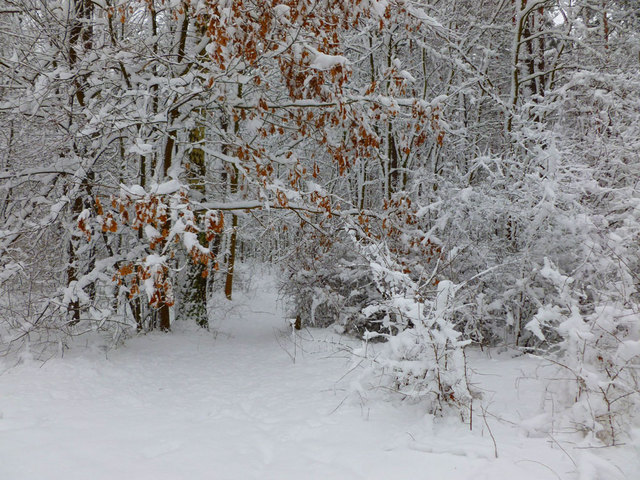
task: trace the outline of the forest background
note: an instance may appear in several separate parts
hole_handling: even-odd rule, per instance
[[[469,381],[464,354],[466,346],[509,346],[556,362],[566,381],[566,404],[573,426],[605,444],[615,444],[638,415],[640,339],[638,276],[640,109],[640,9],[637,2],[617,0],[433,0],[236,0],[0,0],[0,338],[4,353],[63,351],[68,337],[100,330],[116,344],[131,333],[170,329],[176,319],[190,319],[207,328],[222,297],[231,298],[238,263],[272,263],[282,270],[282,290],[301,325],[328,326],[364,338],[367,375],[406,398],[424,401],[434,413],[456,412],[466,419],[476,393]],[[369,358],[365,344],[383,339],[389,345],[384,354]]]

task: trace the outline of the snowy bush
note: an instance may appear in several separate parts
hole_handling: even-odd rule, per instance
[[[613,299],[606,303],[603,298],[593,307],[593,311],[586,314],[579,296],[573,289],[574,279],[560,273],[555,265],[545,259],[545,267],[539,272],[557,288],[560,303],[543,305],[526,327],[542,341],[546,341],[548,332],[561,338],[561,342],[553,342],[544,356],[558,366],[558,378],[561,378],[559,396],[565,409],[560,420],[568,429],[575,429],[609,446],[620,442],[620,438],[629,432],[630,420],[637,419],[640,411],[640,314],[637,310],[622,306]]]
[[[300,315],[303,325],[318,327],[325,327],[335,323],[341,331],[360,336],[367,330],[374,331],[388,330],[389,325],[384,320],[385,315],[380,312],[364,315],[363,310],[373,302],[382,299],[369,266],[358,252],[353,249],[350,239],[341,230],[332,239],[326,238],[309,243],[303,242],[298,245],[295,259],[290,261],[285,273],[286,277],[281,286],[281,292],[293,302],[292,316]]]
[[[456,285],[447,280],[437,281],[437,289],[430,299],[425,286],[418,284],[400,270],[384,245],[372,244],[361,248],[364,256],[370,260],[369,266],[374,277],[377,288],[382,293],[380,301],[371,303],[363,312],[366,316],[378,312],[384,312],[386,321],[390,326],[390,333],[365,332],[363,347],[354,354],[365,358],[367,366],[361,380],[369,388],[380,388],[398,395],[407,400],[424,403],[428,413],[443,414],[453,409],[464,417],[472,400],[464,352],[464,348],[471,342],[464,339],[451,320],[455,307]],[[368,348],[368,341],[383,335],[388,341],[377,351]]]

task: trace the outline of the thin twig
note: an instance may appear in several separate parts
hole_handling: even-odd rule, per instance
[[[482,405],[481,408],[483,415],[483,419],[492,440],[494,447],[494,454],[496,459],[498,458],[498,454],[497,445],[495,438],[489,425],[486,418],[486,411],[485,409]]]

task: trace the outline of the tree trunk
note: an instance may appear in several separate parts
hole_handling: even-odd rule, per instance
[[[195,320],[197,324],[204,328],[208,328],[207,301],[207,278],[211,269],[201,263],[189,263],[187,267],[187,277],[182,302],[182,312]],[[206,166],[205,161],[205,153],[201,146],[205,139],[204,110],[200,109],[195,112],[197,117],[196,124],[189,133],[189,140],[191,144],[191,150],[189,154],[189,163],[187,167],[188,180],[193,190],[200,193],[204,197],[206,192],[205,183]],[[198,237],[201,244],[206,243],[206,235],[200,233]]]
[[[90,0],[74,0],[73,18],[70,24],[68,57],[70,71],[78,65],[78,51],[91,49],[92,43],[92,34],[91,20],[93,4]],[[68,260],[66,271],[66,277],[67,287],[78,281],[78,270],[77,241],[72,234],[67,246]],[[78,187],[71,208],[71,214],[74,221],[79,215],[85,206],[82,196],[86,193],[91,193],[91,174],[81,181],[85,184]],[[70,128],[74,123],[73,112],[73,105],[76,101],[80,106],[85,107],[84,82],[79,74],[74,81],[74,93],[70,96],[69,123]],[[70,302],[68,306],[68,311],[71,317],[70,323],[75,325],[80,319],[80,303],[77,299]],[[73,149],[79,150],[74,140]]]
[[[229,253],[227,267],[227,273],[225,283],[225,295],[228,300],[232,300],[233,281],[236,258],[237,235],[238,219],[237,215],[233,214],[232,217],[232,230],[230,238]],[[230,192],[232,196],[236,194],[238,190],[239,180],[239,172],[236,166],[233,165],[231,174],[230,185]],[[239,120],[234,121],[234,134],[237,135],[240,127]],[[242,84],[238,84],[237,93],[238,98],[242,98]]]
[[[170,331],[171,327],[170,314],[170,307],[166,296],[168,292],[162,291],[158,309],[157,311],[156,326],[162,331]],[[178,133],[174,130],[170,130],[166,142],[162,170],[162,178],[166,179],[172,164],[172,159],[175,142],[175,135]],[[170,220],[167,220],[162,227],[163,230],[167,232],[171,230],[171,225]],[[176,111],[174,115],[178,115]]]
[[[238,219],[237,215],[233,214],[232,219],[232,230],[230,238],[229,253],[227,268],[227,273],[225,283],[225,295],[228,300],[232,300],[233,280],[236,257],[237,231],[238,223]],[[238,185],[238,170],[234,165],[231,181],[231,193],[236,193]]]

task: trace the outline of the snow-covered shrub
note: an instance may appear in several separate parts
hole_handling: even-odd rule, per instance
[[[378,302],[373,302],[362,312],[366,315],[381,311],[386,314],[392,333],[365,332],[363,347],[354,353],[365,358],[368,365],[361,380],[369,388],[380,388],[399,395],[404,399],[424,403],[430,413],[443,414],[452,408],[464,417],[472,400],[472,395],[469,386],[464,349],[469,343],[455,327],[451,320],[455,309],[455,295],[458,288],[449,280],[439,280],[436,291],[430,295],[424,286],[413,281],[409,275],[401,271],[384,245],[374,244],[362,248],[364,256],[370,260],[369,266],[373,274],[377,287],[383,294]],[[378,351],[368,348],[367,341],[382,335],[388,340]]]
[[[617,298],[610,298],[608,302],[603,298],[586,313],[580,297],[573,289],[574,279],[560,273],[555,265],[547,260],[541,272],[557,289],[560,303],[543,305],[526,327],[542,341],[547,341],[548,331],[562,339],[559,343],[551,343],[551,349],[544,355],[559,368],[557,377],[565,380],[560,382],[559,398],[564,406],[564,412],[560,421],[569,428],[576,429],[609,445],[620,443],[620,437],[629,431],[630,420],[637,419],[640,411],[640,311],[621,305]]]
[[[304,240],[298,244],[295,258],[289,262],[281,288],[282,293],[290,299],[293,305],[291,316],[300,315],[303,325],[318,327],[325,327],[334,323],[346,333],[361,335],[367,330],[381,331],[389,326],[383,320],[385,315],[380,312],[374,314],[364,315],[363,310],[381,297],[368,264],[353,247],[351,241],[343,231],[339,231],[331,238],[326,237]]]
[[[571,417],[576,424],[608,445],[620,443],[620,437],[629,432],[630,421],[637,420],[640,412],[640,314],[634,311],[606,306],[602,306],[585,320],[577,315],[572,315],[560,325],[560,330],[565,336],[565,352],[564,361],[575,379],[572,392],[575,396],[576,403],[570,407]]]

